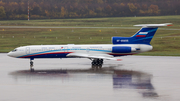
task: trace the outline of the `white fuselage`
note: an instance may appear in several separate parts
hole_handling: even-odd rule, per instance
[[[12,51],[8,53],[8,56],[19,58],[32,58],[30,59],[39,58],[67,58],[67,55],[71,53],[86,54],[90,54],[88,55],[95,54],[106,54],[114,56],[118,56],[131,55],[140,53],[152,50],[152,46],[151,45],[141,44],[122,44],[118,45],[108,44],[100,44],[92,45],[94,44],[86,45],[78,45],[71,44],[67,45],[35,45],[19,47]],[[112,47],[122,47],[120,46],[125,47],[131,47],[131,52],[126,53],[113,53],[112,49],[114,48]]]

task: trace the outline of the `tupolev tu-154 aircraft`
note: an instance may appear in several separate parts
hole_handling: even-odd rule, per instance
[[[121,61],[120,56],[131,55],[149,51],[153,49],[153,48],[150,44],[151,41],[158,28],[158,27],[165,26],[171,26],[171,23],[166,23],[162,24],[147,24],[133,25],[142,27],[137,33],[130,37],[112,37],[112,44],[99,44],[79,45],[70,44],[66,45],[34,45],[19,47],[8,53],[8,56],[18,58],[25,58],[30,59],[31,72],[35,70],[32,68],[33,64],[33,60],[37,58],[88,58],[93,61],[92,62],[92,66],[101,66],[103,65],[103,61],[104,59],[109,60],[114,60]]]

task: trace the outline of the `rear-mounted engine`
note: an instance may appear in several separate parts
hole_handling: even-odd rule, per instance
[[[132,47],[124,46],[115,46],[113,47],[112,48],[112,52],[115,53],[127,53],[136,52],[136,49]]]

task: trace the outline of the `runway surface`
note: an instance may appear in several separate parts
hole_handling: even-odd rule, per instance
[[[180,57],[153,56],[128,56],[122,57],[123,61],[104,61],[104,64],[102,68],[91,67],[91,61],[87,59],[35,59],[34,64],[35,72],[29,72],[29,60],[25,59],[21,59],[13,58],[6,56],[6,54],[0,54],[0,101],[179,101],[180,99],[180,62]]]

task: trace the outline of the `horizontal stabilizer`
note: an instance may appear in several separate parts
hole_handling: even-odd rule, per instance
[[[163,24],[142,24],[134,25],[134,26],[147,27],[157,27],[168,26],[172,26],[172,23],[165,23]]]

